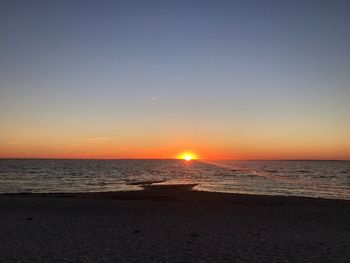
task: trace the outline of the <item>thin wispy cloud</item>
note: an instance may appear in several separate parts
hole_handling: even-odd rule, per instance
[[[22,144],[20,142],[16,141],[10,141],[9,140],[8,145],[17,145]]]
[[[111,141],[117,139],[114,137],[93,137],[89,138],[86,138],[87,141]]]

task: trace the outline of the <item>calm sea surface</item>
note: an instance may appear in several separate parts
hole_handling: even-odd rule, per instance
[[[200,183],[195,189],[207,191],[238,193],[319,197],[338,199],[350,199],[350,162],[342,161],[230,161],[226,160],[220,161],[195,161],[187,162],[180,160],[50,160],[28,159],[0,159],[0,193],[16,193],[31,192],[35,193],[50,192],[86,192],[132,190],[141,190],[138,186],[132,184],[142,181],[165,180],[169,183]]]

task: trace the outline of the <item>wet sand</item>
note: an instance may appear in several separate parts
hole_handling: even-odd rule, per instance
[[[163,191],[147,191],[81,194],[36,194],[0,195],[0,262],[350,262],[350,201],[287,197],[243,195],[189,191],[161,190]]]

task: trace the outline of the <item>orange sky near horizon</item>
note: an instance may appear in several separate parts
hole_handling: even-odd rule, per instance
[[[59,120],[49,120],[41,119],[36,122],[29,123],[17,121],[9,125],[4,125],[0,131],[0,158],[80,158],[103,159],[171,159],[186,151],[193,152],[203,159],[305,159],[350,160],[350,138],[346,132],[350,128],[350,124],[346,123],[329,127],[328,123],[316,126],[311,122],[296,122],[289,124],[288,120],[280,120],[278,124],[272,122],[263,124],[259,121],[253,120],[230,124],[226,120],[220,121],[220,117],[203,119],[199,122],[196,118],[189,123],[189,120],[165,120],[161,122],[149,120],[131,123],[124,121],[124,128],[120,129],[119,123],[111,124],[104,120],[99,120],[93,124],[83,125],[78,120],[67,122],[69,115]]]
[[[13,140],[5,142],[0,142],[0,158],[47,158],[100,159],[169,159],[178,158],[179,155],[185,152],[191,152],[197,155],[199,159],[264,159],[268,160],[273,159],[303,159],[350,160],[350,147],[346,147],[341,140],[338,143],[333,141],[320,143],[317,140],[306,142],[302,140],[258,140],[257,138],[249,140],[225,140],[209,141],[205,144],[202,140],[198,139],[193,141],[183,139],[175,138],[173,140],[157,142],[156,140],[151,140],[147,143],[135,140],[134,142],[123,141],[114,137],[90,137],[78,140],[58,138],[48,138],[40,140]]]
[[[118,123],[114,126],[105,124],[102,122],[89,126],[80,125],[79,121],[66,123],[68,116],[63,121],[56,120],[52,127],[48,128],[43,121],[36,123],[16,123],[10,126],[4,126],[0,131],[0,158],[80,158],[103,159],[171,159],[186,151],[193,152],[203,159],[329,159],[350,160],[350,138],[345,131],[350,129],[350,125],[345,123],[341,126],[323,126],[315,127],[307,123],[295,123],[291,124],[280,122],[278,128],[272,123],[263,125],[255,121],[250,124],[246,122],[239,125],[226,124],[217,120],[210,119],[199,124],[197,120],[192,125],[185,122],[177,121],[178,125],[174,125],[169,121],[162,125],[157,122],[147,122],[129,125],[125,125],[124,129],[118,129]],[[50,119],[49,123],[53,124]]]

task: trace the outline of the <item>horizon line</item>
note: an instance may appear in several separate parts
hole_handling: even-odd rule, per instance
[[[0,160],[18,159],[23,160],[184,160],[180,158],[66,158],[60,157],[56,158],[48,157],[0,157]],[[196,159],[192,159],[192,161],[211,160],[221,160],[242,161],[350,161],[350,159],[292,159],[254,159],[250,159],[224,158],[200,158]]]

